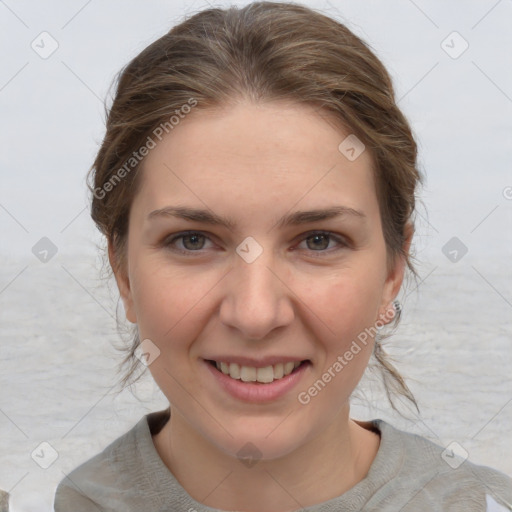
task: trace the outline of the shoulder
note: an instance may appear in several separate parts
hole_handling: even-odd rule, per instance
[[[148,422],[148,416],[143,417],[134,427],[108,445],[105,449],[76,468],[60,481],[55,494],[54,505],[55,512],[69,512],[77,510],[88,512],[127,510],[149,510],[147,501],[143,505],[142,500],[148,497],[147,493],[151,488],[150,477],[145,462],[147,455],[143,453],[148,443],[152,443]],[[141,471],[142,467],[147,470]]]
[[[383,488],[384,493],[394,491],[403,496],[404,502],[403,512],[410,510],[425,509],[426,505],[443,510],[485,511],[490,500],[510,507],[501,510],[512,510],[512,479],[507,475],[489,467],[475,464],[469,460],[467,452],[459,444],[451,443],[446,447],[435,443],[422,436],[400,430],[382,420],[372,420],[372,424],[381,431],[383,454],[393,468],[393,476]]]

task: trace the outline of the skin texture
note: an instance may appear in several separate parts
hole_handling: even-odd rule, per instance
[[[255,104],[243,101],[218,111],[195,111],[179,123],[145,158],[141,186],[131,207],[127,251],[127,266],[115,273],[128,320],[138,324],[141,340],[150,339],[161,352],[148,368],[171,404],[171,419],[153,441],[164,463],[193,498],[211,507],[230,510],[281,512],[295,510],[339,496],[365,477],[378,450],[380,437],[349,417],[349,398],[365,370],[373,348],[373,339],[305,406],[297,400],[298,393],[308,389],[347,350],[360,333],[383,317],[401,288],[405,263],[400,257],[388,274],[385,246],[369,151],[365,151],[354,161],[349,161],[337,148],[350,131],[342,133],[328,117],[313,108],[281,102]],[[233,398],[218,386],[201,359],[216,354],[255,357],[288,355],[312,361],[298,384],[283,397],[267,404],[251,404]],[[295,226],[279,227],[276,222],[284,215],[298,210],[312,210],[341,204],[364,212],[365,219],[342,217]],[[170,205],[202,208],[232,219],[236,225],[232,229],[163,216],[149,220],[148,213]],[[235,250],[250,235],[264,250],[254,262],[246,263]],[[261,452],[261,460],[251,467],[241,463],[236,454],[249,441]],[[204,238],[170,241],[171,235],[197,229]],[[343,240],[314,238],[310,231],[330,231]],[[115,265],[115,255],[110,247],[111,263]]]

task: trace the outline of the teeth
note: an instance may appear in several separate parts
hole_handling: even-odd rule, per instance
[[[252,382],[269,383],[288,375],[302,363],[296,362],[279,363],[273,366],[269,366],[260,368],[241,366],[236,363],[215,362],[216,366],[218,370],[234,379],[243,381],[244,382]]]
[[[284,375],[284,367],[283,363],[278,363],[280,364],[276,364],[273,368],[274,379],[279,379],[283,377]]]
[[[241,371],[240,366],[236,363],[231,363],[229,366],[229,374],[232,378],[236,379],[240,379],[241,377]]]
[[[269,383],[273,382],[274,378],[273,366],[268,366],[266,367],[257,369],[256,379],[258,382],[265,383]]]
[[[240,370],[240,377],[242,381],[247,382],[252,382],[256,381],[257,377],[257,369],[253,367],[248,367],[242,366]]]
[[[288,362],[284,364],[284,374],[286,375],[292,372],[294,368],[294,363],[292,362]]]

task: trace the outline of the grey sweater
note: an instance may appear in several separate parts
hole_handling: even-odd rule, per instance
[[[512,479],[499,471],[458,459],[456,455],[420,436],[399,430],[383,420],[374,418],[370,423],[381,436],[379,449],[366,477],[348,491],[335,498],[300,510],[307,512],[399,512],[459,512],[499,512],[512,511]],[[54,512],[219,512],[192,499],[161,460],[154,446],[151,436],[159,431],[169,419],[169,409],[145,415],[132,429],[109,445],[105,450],[78,467],[59,483],[55,497]]]

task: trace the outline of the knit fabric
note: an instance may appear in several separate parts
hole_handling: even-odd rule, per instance
[[[304,512],[422,512],[499,512],[512,511],[512,479],[503,473],[485,466],[476,465],[467,460],[461,462],[456,455],[421,436],[399,430],[382,419],[374,419],[369,423],[380,433],[381,439],[379,449],[366,477],[348,491],[337,497],[300,510]],[[55,497],[54,512],[172,512],[226,512],[206,506],[194,500],[179,483],[160,458],[153,443],[152,436],[160,430],[170,417],[168,410],[146,415],[130,430],[108,446],[100,453],[78,467],[59,483]]]

